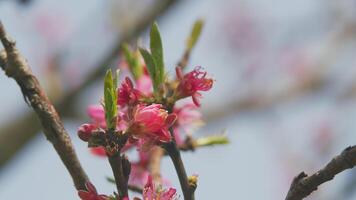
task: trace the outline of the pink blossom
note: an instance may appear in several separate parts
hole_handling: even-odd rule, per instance
[[[190,125],[201,121],[201,113],[197,110],[198,108],[195,104],[189,103],[188,103],[178,107],[174,107],[173,113],[174,112],[177,116],[177,123],[175,123],[179,126],[188,126]]]
[[[176,141],[179,145],[183,143],[182,136],[182,132],[186,133],[186,134],[190,132],[192,128],[198,126],[203,123],[201,119],[201,113],[197,110],[198,108],[195,104],[189,103],[183,105],[179,107],[174,107],[173,111],[177,116],[177,120],[174,126],[174,134]]]
[[[79,190],[78,193],[79,197],[83,200],[108,200],[109,198],[108,196],[100,194],[98,194],[96,189],[94,185],[92,183],[88,182],[86,184],[86,191],[84,190]]]
[[[178,91],[178,97],[181,98],[186,98],[184,97],[192,96],[193,101],[195,105],[200,106],[199,97],[200,99],[201,95],[198,91],[207,91],[211,89],[213,84],[213,79],[209,78],[206,78],[207,72],[202,71],[202,67],[197,67],[192,71],[188,73],[183,76],[183,73],[180,67],[176,67],[176,74],[179,81],[179,84],[177,89]]]
[[[93,123],[100,127],[100,128],[105,129],[106,127],[105,112],[103,106],[99,105],[92,105],[90,106],[89,106],[87,111],[90,118],[92,119]],[[117,129],[122,130],[126,129],[127,127],[126,122],[123,120],[125,113],[121,112],[118,113],[118,118]]]
[[[122,107],[126,105],[130,106],[135,105],[137,104],[139,100],[143,95],[139,90],[136,89],[135,90],[132,82],[127,76],[123,82],[122,82],[121,86],[118,90],[118,105],[122,106]]]
[[[89,116],[93,121],[96,124],[100,127],[104,129],[106,128],[105,114],[104,109],[102,105],[92,105],[88,107],[87,112]]]
[[[131,171],[129,179],[129,184],[136,185],[142,187],[144,186],[146,182],[149,175],[148,167],[149,157],[149,153],[141,151],[139,151],[139,160],[136,162],[131,163]]]
[[[148,96],[152,94],[153,86],[152,81],[149,75],[148,74],[144,74],[136,81],[137,87],[137,89],[145,95]]]
[[[153,177],[149,176],[146,184],[143,191],[143,199],[146,200],[172,200],[176,199],[176,189],[172,188],[171,188],[167,190],[157,191],[153,183],[152,178]]]
[[[158,104],[153,104],[148,106],[140,104],[136,106],[133,112],[133,117],[129,131],[134,137],[139,138],[144,138],[162,141],[166,142],[170,141],[171,137],[168,128],[173,125],[177,115],[173,114],[169,115],[166,110],[162,109],[162,105]]]

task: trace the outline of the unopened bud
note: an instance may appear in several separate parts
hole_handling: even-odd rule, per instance
[[[93,131],[97,128],[95,125],[91,124],[85,124],[81,125],[78,129],[78,135],[80,139],[86,142],[88,142],[91,136]]]

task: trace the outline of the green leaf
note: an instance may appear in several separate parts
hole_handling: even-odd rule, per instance
[[[143,57],[147,67],[149,73],[151,78],[153,81],[154,90],[157,91],[159,87],[159,83],[158,85],[156,77],[157,76],[156,66],[155,62],[152,56],[146,49],[140,48],[140,52]]]
[[[122,48],[125,58],[126,61],[133,76],[135,80],[138,80],[141,76],[143,74],[143,70],[139,60],[139,53],[136,51],[131,51],[128,45],[126,43],[124,44],[123,44],[121,48]]]
[[[187,44],[187,49],[190,50],[196,45],[196,43],[198,40],[201,34],[202,29],[204,25],[204,21],[202,19],[198,19],[200,20],[197,20],[193,26],[190,36],[188,37]]]
[[[111,70],[108,70],[105,77],[104,82],[104,105],[105,117],[108,130],[109,129],[114,129],[116,128],[116,124],[117,106],[117,95],[116,91],[117,85],[117,76],[113,77],[112,72]]]
[[[152,24],[150,35],[150,48],[153,60],[154,60],[155,66],[155,78],[158,85],[162,84],[164,80],[165,71],[163,55],[163,51],[162,42],[160,34],[157,23],[156,22]]]
[[[212,136],[209,136],[197,139],[196,141],[196,145],[199,146],[205,146],[220,145],[227,144],[229,143],[229,139],[224,135],[216,135]]]

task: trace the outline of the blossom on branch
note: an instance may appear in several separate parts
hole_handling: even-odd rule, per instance
[[[122,106],[123,107],[126,105],[130,106],[135,105],[139,102],[139,100],[143,95],[139,90],[135,89],[131,80],[130,80],[127,76],[123,82],[122,82],[121,86],[118,90],[118,105]]]
[[[201,114],[198,110],[198,108],[195,104],[191,103],[187,103],[180,106],[175,106],[173,109],[173,113],[177,114],[177,119],[175,124],[174,125],[173,129],[174,134],[177,144],[182,144],[184,141],[183,136],[191,134],[192,130],[194,130],[194,128],[198,127],[203,124],[203,122],[201,118]]]
[[[213,84],[213,79],[209,78],[206,78],[207,72],[202,71],[202,67],[197,67],[192,71],[184,75],[183,74],[182,70],[180,67],[176,67],[176,73],[179,83],[178,87],[177,88],[177,95],[178,99],[187,97],[192,96],[193,101],[196,106],[200,106],[200,102],[199,99],[202,95],[198,92],[200,91],[207,91],[211,89]]]
[[[158,191],[153,183],[152,177],[150,176],[149,176],[146,184],[143,191],[143,200],[173,200],[177,199],[176,193],[176,189],[172,188],[167,189],[169,190],[164,190]]]
[[[78,129],[78,134],[79,138],[86,142],[88,142],[94,130],[95,131],[98,127],[96,125],[92,124],[85,124],[81,125]]]
[[[133,117],[129,127],[128,132],[134,137],[138,139],[142,138],[165,142],[169,142],[171,140],[171,136],[168,130],[173,124],[176,119],[176,114],[168,114],[168,112],[162,108],[162,104],[152,104],[147,106],[142,104],[136,106],[133,112]]]

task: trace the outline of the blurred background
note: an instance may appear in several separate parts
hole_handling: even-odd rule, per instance
[[[206,124],[195,133],[194,137],[219,133],[224,129],[232,142],[228,145],[198,149],[195,153],[182,153],[189,174],[199,173],[199,185],[196,193],[197,199],[262,199],[267,200],[284,199],[289,188],[292,178],[300,172],[313,173],[348,146],[356,144],[356,66],[356,0],[303,0],[295,1],[277,0],[273,1],[261,0],[192,1],[156,0],[83,0],[79,1],[21,0],[2,0],[0,4],[0,18],[10,35],[17,41],[17,45],[30,64],[33,70],[57,107],[72,138],[82,164],[100,193],[111,193],[115,187],[104,179],[111,173],[107,160],[90,155],[87,146],[76,137],[76,127],[89,120],[85,110],[89,104],[97,104],[102,94],[102,73],[109,67],[114,68],[118,66],[120,54],[118,48],[122,40],[139,36],[142,43],[147,45],[147,27],[154,18],[158,21],[163,39],[166,65],[170,74],[174,76],[174,67],[183,54],[185,41],[195,20],[199,18],[205,19],[206,24],[197,46],[192,53],[189,67],[202,66],[217,80],[212,90],[204,95],[202,110]],[[19,88],[14,81],[1,74],[0,79],[1,102],[0,123],[0,199],[77,199],[71,179],[50,144],[40,132],[39,124],[30,107],[25,104]],[[332,181],[323,185],[307,199],[355,199],[356,171],[349,170],[339,175]],[[171,161],[165,158],[162,165],[163,176],[168,178],[176,188],[180,187]]]

